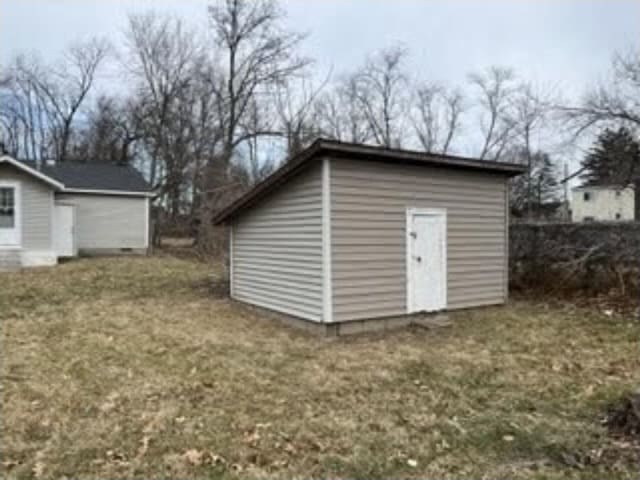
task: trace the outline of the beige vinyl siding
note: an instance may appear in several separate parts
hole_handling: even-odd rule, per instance
[[[331,164],[331,205],[333,321],[342,321],[406,314],[406,211],[409,207],[447,209],[447,287],[448,309],[504,303],[506,288],[506,178],[498,175],[432,167],[340,159],[332,159]]]
[[[76,228],[78,250],[147,249],[147,230],[148,226],[146,197],[139,197],[112,195],[80,194],[59,194],[55,197],[57,203],[76,205]]]
[[[233,233],[232,292],[235,299],[310,320],[321,321],[323,304],[322,287],[323,283],[322,264],[322,179],[321,166],[317,163],[310,166],[232,222]]]
[[[51,186],[27,173],[21,171],[12,166],[4,164],[0,166],[0,181],[20,182],[21,196],[21,222],[22,226],[21,237],[23,250],[42,251],[49,251],[52,247],[52,225],[53,191]]]

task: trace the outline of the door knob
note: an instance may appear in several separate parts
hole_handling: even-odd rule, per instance
[[[416,256],[415,259],[419,262],[423,261],[422,260],[421,256]]]

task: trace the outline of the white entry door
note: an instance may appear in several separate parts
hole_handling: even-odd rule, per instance
[[[72,257],[77,256],[77,251],[75,233],[75,207],[71,205],[56,204],[54,208],[54,249],[58,257]]]
[[[446,308],[447,294],[446,267],[446,211],[442,210],[420,209],[407,209],[407,304],[409,313],[438,311]]]
[[[8,182],[0,182],[0,247],[13,247],[20,246],[21,242],[21,229],[20,225],[21,215],[21,210],[20,187],[18,183]]]

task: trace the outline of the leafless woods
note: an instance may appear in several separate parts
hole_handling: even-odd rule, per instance
[[[422,72],[418,77],[409,67],[411,48],[398,44],[372,53],[351,71],[325,72],[301,53],[306,34],[288,29],[285,13],[276,0],[214,0],[205,12],[207,29],[196,29],[193,22],[151,11],[130,16],[120,38],[94,39],[71,45],[58,61],[45,61],[35,56],[19,54],[0,73],[0,140],[11,155],[40,162],[44,160],[131,163],[143,172],[155,189],[155,212],[165,225],[182,222],[194,226],[205,249],[211,216],[222,204],[271,172],[283,158],[297,153],[317,137],[415,149],[438,154],[468,154],[487,160],[518,161],[529,165],[529,175],[514,188],[514,200],[525,207],[552,197],[558,185],[539,176],[559,177],[555,156],[575,136],[600,125],[624,125],[636,132],[640,122],[640,57],[637,51],[615,56],[610,81],[595,86],[578,105],[566,105],[557,89],[531,82],[507,67],[493,66],[470,74],[464,83],[454,86],[441,84]]]

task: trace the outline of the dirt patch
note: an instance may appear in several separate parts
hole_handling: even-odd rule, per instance
[[[607,416],[607,424],[610,431],[614,434],[622,436],[634,441],[640,442],[640,389],[634,393],[626,396],[620,401],[610,407]]]

